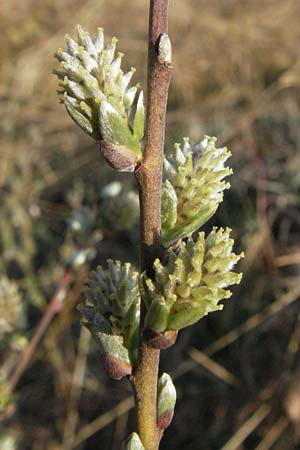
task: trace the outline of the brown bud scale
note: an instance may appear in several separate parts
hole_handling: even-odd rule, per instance
[[[137,164],[137,155],[132,151],[125,146],[121,146],[113,144],[109,142],[102,140],[98,142],[100,150],[103,156],[110,166],[114,169],[121,172],[134,172]]]
[[[163,431],[164,430],[169,426],[172,420],[174,412],[174,410],[168,410],[158,418],[157,423],[157,427],[161,430]]]
[[[111,354],[105,353],[102,357],[104,367],[106,371],[111,378],[115,380],[119,380],[126,376],[130,376],[132,372],[132,368],[131,364],[123,360],[117,358]]]
[[[144,335],[144,337],[148,345],[153,348],[161,350],[166,349],[173,345],[176,341],[178,333],[177,331],[167,331],[163,333],[159,334],[156,333],[151,330],[145,330]]]

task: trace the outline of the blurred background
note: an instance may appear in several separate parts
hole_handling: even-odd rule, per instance
[[[138,264],[138,200],[132,177],[113,173],[104,162],[94,144],[71,120],[58,100],[56,79],[51,72],[58,65],[52,56],[58,47],[64,47],[64,33],[74,34],[78,22],[95,36],[97,26],[104,26],[107,39],[115,35],[119,38],[119,49],[127,54],[123,63],[137,67],[136,78],[145,88],[148,11],[148,2],[143,0],[0,0],[1,41],[0,84],[1,132],[0,172],[0,385],[1,407],[0,450],[119,450],[123,439],[135,428],[130,387],[126,381],[112,382],[102,369],[98,351],[87,331],[81,329],[76,308],[88,272],[110,257]],[[161,444],[161,450],[295,450],[300,448],[300,240],[300,64],[299,53],[300,31],[300,9],[298,0],[170,0],[170,27],[175,63],[170,90],[166,136],[166,149],[186,136],[199,141],[204,134],[217,135],[219,145],[226,145],[233,152],[229,163],[233,168],[232,187],[207,229],[214,225],[231,227],[236,241],[236,253],[244,249],[246,257],[238,266],[245,276],[221,313],[212,314],[196,325],[181,332],[177,345],[162,354],[161,369],[173,375],[178,394],[176,414]]]

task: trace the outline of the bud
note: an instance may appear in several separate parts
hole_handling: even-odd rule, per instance
[[[56,56],[60,63],[60,70],[55,72],[60,80],[61,93],[61,100],[73,120],[89,135],[99,142],[101,141],[100,149],[111,166],[117,170],[126,171],[133,171],[136,164],[142,160],[141,143],[144,132],[144,107],[143,92],[139,90],[138,86],[128,86],[135,71],[134,67],[124,74],[121,68],[122,59],[124,55],[119,52],[115,58],[117,39],[113,38],[110,44],[105,47],[103,29],[99,28],[96,40],[93,42],[88,33],[77,25],[77,42],[66,35],[67,50],[58,49]],[[124,157],[127,162],[123,161]]]
[[[145,448],[142,443],[139,437],[136,433],[132,433],[129,437],[125,443],[123,447],[124,450],[145,450]]]
[[[231,174],[232,170],[223,165],[232,154],[225,148],[215,148],[216,139],[206,136],[199,144],[192,144],[185,137],[183,145],[175,144],[175,149],[172,155],[164,160],[164,178],[162,198],[162,236],[163,244],[167,247],[177,240],[182,238],[195,231],[211,218],[216,211],[223,198],[223,191],[231,186],[222,179]]]
[[[176,390],[174,386],[173,382],[170,376],[166,372],[158,379],[157,404],[157,425],[160,430],[165,430],[171,423],[174,412],[175,405],[176,401]]]
[[[219,300],[231,297],[231,292],[226,288],[231,285],[239,283],[242,275],[230,271],[243,255],[243,253],[237,255],[232,252],[234,241],[229,237],[231,229],[214,228],[205,240],[204,232],[199,233],[195,243],[190,235],[186,242],[181,242],[176,252],[170,247],[168,251],[167,265],[163,265],[157,258],[153,264],[155,275],[153,280],[142,274],[141,287],[147,310],[145,321],[145,329],[151,330],[155,333],[160,334],[168,330],[176,331],[193,324],[210,312],[222,309],[224,307],[218,304]]]
[[[172,47],[171,42],[168,35],[164,33],[160,36],[158,46],[158,59],[160,63],[167,66],[171,66],[172,64]]]

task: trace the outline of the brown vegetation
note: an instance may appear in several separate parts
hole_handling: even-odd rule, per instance
[[[232,299],[226,303],[223,313],[213,315],[181,333],[178,344],[162,356],[162,368],[173,373],[178,393],[176,414],[162,444],[162,449],[208,450],[296,450],[299,446],[300,295],[299,278],[300,250],[299,238],[300,224],[300,119],[299,4],[297,0],[172,0],[170,4],[170,29],[175,63],[170,92],[166,142],[168,148],[185,134],[199,140],[204,133],[217,136],[233,153],[230,163],[234,168],[232,187],[218,213],[218,225],[227,224],[234,230],[237,246],[246,251],[241,267],[245,277]],[[132,426],[130,411],[133,405],[126,383],[114,384],[99,369],[99,357],[86,332],[80,329],[75,306],[88,269],[110,257],[138,262],[133,243],[137,241],[136,200],[133,191],[129,199],[123,191],[121,204],[114,196],[110,207],[104,187],[116,177],[103,161],[94,145],[70,120],[56,97],[57,81],[51,73],[55,65],[53,53],[63,42],[64,33],[74,33],[76,23],[80,23],[92,32],[102,25],[108,35],[118,35],[120,49],[126,52],[126,63],[134,65],[145,86],[147,38],[147,2],[140,0],[71,0],[2,0],[0,8],[2,31],[0,73],[1,142],[0,165],[0,241],[1,251],[0,316],[6,320],[5,336],[0,335],[1,366],[0,379],[3,396],[22,350],[30,339],[64,276],[65,266],[76,249],[96,247],[97,253],[80,269],[73,272],[62,309],[52,321],[19,382],[2,419],[0,445],[5,450],[2,439],[16,439],[17,450],[119,449],[124,436]],[[90,207],[97,222],[86,239],[71,232],[68,221],[81,206]],[[120,178],[126,189],[132,189],[125,174]]]

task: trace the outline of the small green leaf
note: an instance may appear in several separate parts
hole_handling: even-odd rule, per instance
[[[146,316],[145,325],[145,329],[150,329],[157,333],[161,333],[166,330],[168,323],[169,311],[169,307],[165,303],[162,298],[163,302],[156,301],[151,304]]]
[[[205,307],[203,306],[201,307],[188,309],[180,311],[171,315],[167,325],[168,330],[172,330],[176,331],[192,325],[197,322],[203,317],[206,315]]]
[[[104,100],[100,103],[99,112],[99,125],[101,133],[103,140],[108,142],[118,144],[116,145],[124,146],[131,150],[141,159],[141,149],[138,141],[132,134],[128,126],[128,124],[124,119],[110,103]]]
[[[144,129],[145,113],[144,102],[143,91],[141,91],[138,98],[135,115],[134,117],[133,128],[133,133],[135,137],[138,142],[143,138],[144,133]]]
[[[70,101],[68,101],[68,98],[65,98],[64,101],[63,101],[70,116],[79,127],[88,134],[88,135],[93,136],[93,129],[91,124],[89,120],[82,113],[77,110],[75,106],[72,105]]]
[[[171,183],[167,180],[163,185],[161,201],[161,214],[162,226],[164,230],[172,230],[175,226],[177,219],[177,197],[176,192],[174,188]]]

